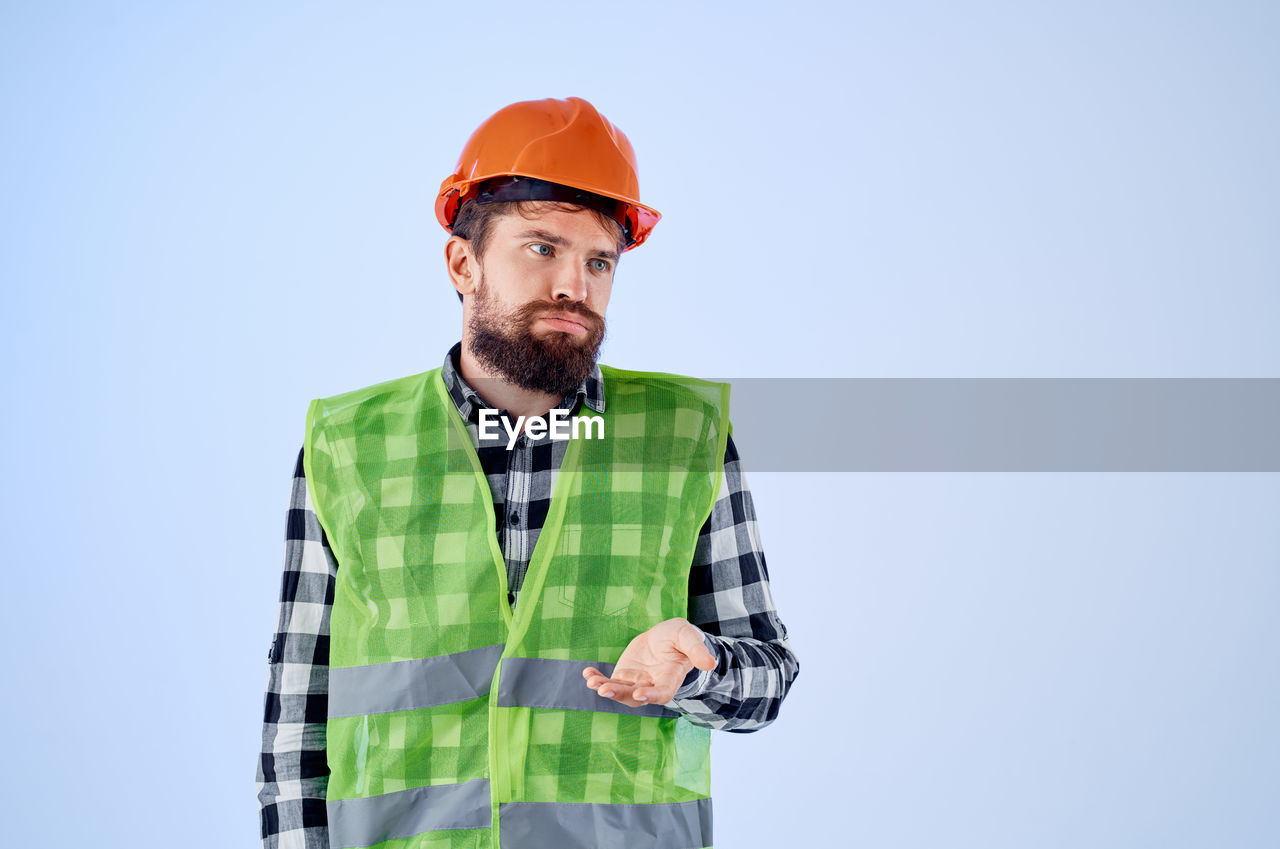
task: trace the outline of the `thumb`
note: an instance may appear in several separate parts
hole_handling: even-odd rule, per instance
[[[707,647],[704,640],[704,633],[696,626],[691,623],[686,627],[681,629],[677,638],[676,647],[690,659],[696,667],[702,670],[710,670],[715,668],[717,661]]]

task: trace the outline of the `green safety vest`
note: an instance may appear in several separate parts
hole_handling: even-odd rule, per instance
[[[389,849],[702,849],[712,844],[708,730],[660,704],[629,708],[587,689],[581,671],[590,664],[608,675],[630,640],[664,619],[687,616],[689,569],[698,535],[718,494],[728,427],[728,385],[672,375],[601,368],[605,393],[603,438],[574,437],[567,449],[515,611],[508,603],[505,562],[498,546],[491,493],[469,433],[441,379],[441,368],[310,402],[303,462],[313,506],[340,565],[332,607],[326,750],[330,772],[326,802],[331,846]]]

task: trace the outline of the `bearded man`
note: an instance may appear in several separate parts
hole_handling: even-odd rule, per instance
[[[634,153],[625,136],[583,99],[518,102],[499,111],[475,132],[437,198],[437,216],[450,235],[445,247],[446,270],[462,304],[462,337],[436,369],[311,402],[293,484],[279,620],[272,648],[258,784],[264,847],[592,849],[641,845],[655,849],[697,849],[712,845],[708,737],[711,729],[752,732],[772,722],[799,668],[771,595],[752,502],[730,432],[727,385],[675,375],[626,371],[597,363],[613,279],[621,254],[645,241],[660,216],[639,200]],[[567,438],[539,424],[552,410],[602,423]],[[503,433],[484,428],[486,416],[502,421]]]

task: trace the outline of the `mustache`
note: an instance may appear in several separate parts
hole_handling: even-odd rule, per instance
[[[535,301],[523,305],[517,312],[516,317],[524,325],[539,317],[567,317],[572,316],[585,322],[590,330],[597,331],[602,327],[604,322],[603,317],[582,303],[574,302],[562,304],[551,302],[541,302]]]

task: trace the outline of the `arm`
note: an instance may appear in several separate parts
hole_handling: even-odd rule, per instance
[[[691,720],[715,729],[742,732],[757,731],[773,721],[799,670],[798,659],[790,646],[788,632],[775,610],[753,503],[732,436],[728,437],[721,491],[699,537],[690,574],[689,620],[700,628],[718,663],[711,671],[692,670],[670,705],[686,714]]]
[[[300,451],[294,475],[286,528],[285,560],[277,628],[268,657],[269,665],[261,752],[256,773],[263,849],[329,849],[325,802],[329,771],[325,754],[329,649],[329,621],[337,564],[309,501]]]
[[[787,632],[774,608],[753,504],[733,441],[728,437],[720,494],[700,533],[690,573],[689,618],[667,620],[634,639],[620,659],[612,680],[591,666],[583,671],[587,686],[604,696],[635,707],[651,698],[666,698],[684,669],[689,670],[667,706],[681,712],[698,725],[741,733],[759,730],[773,721],[798,671],[798,661],[789,644]]]

